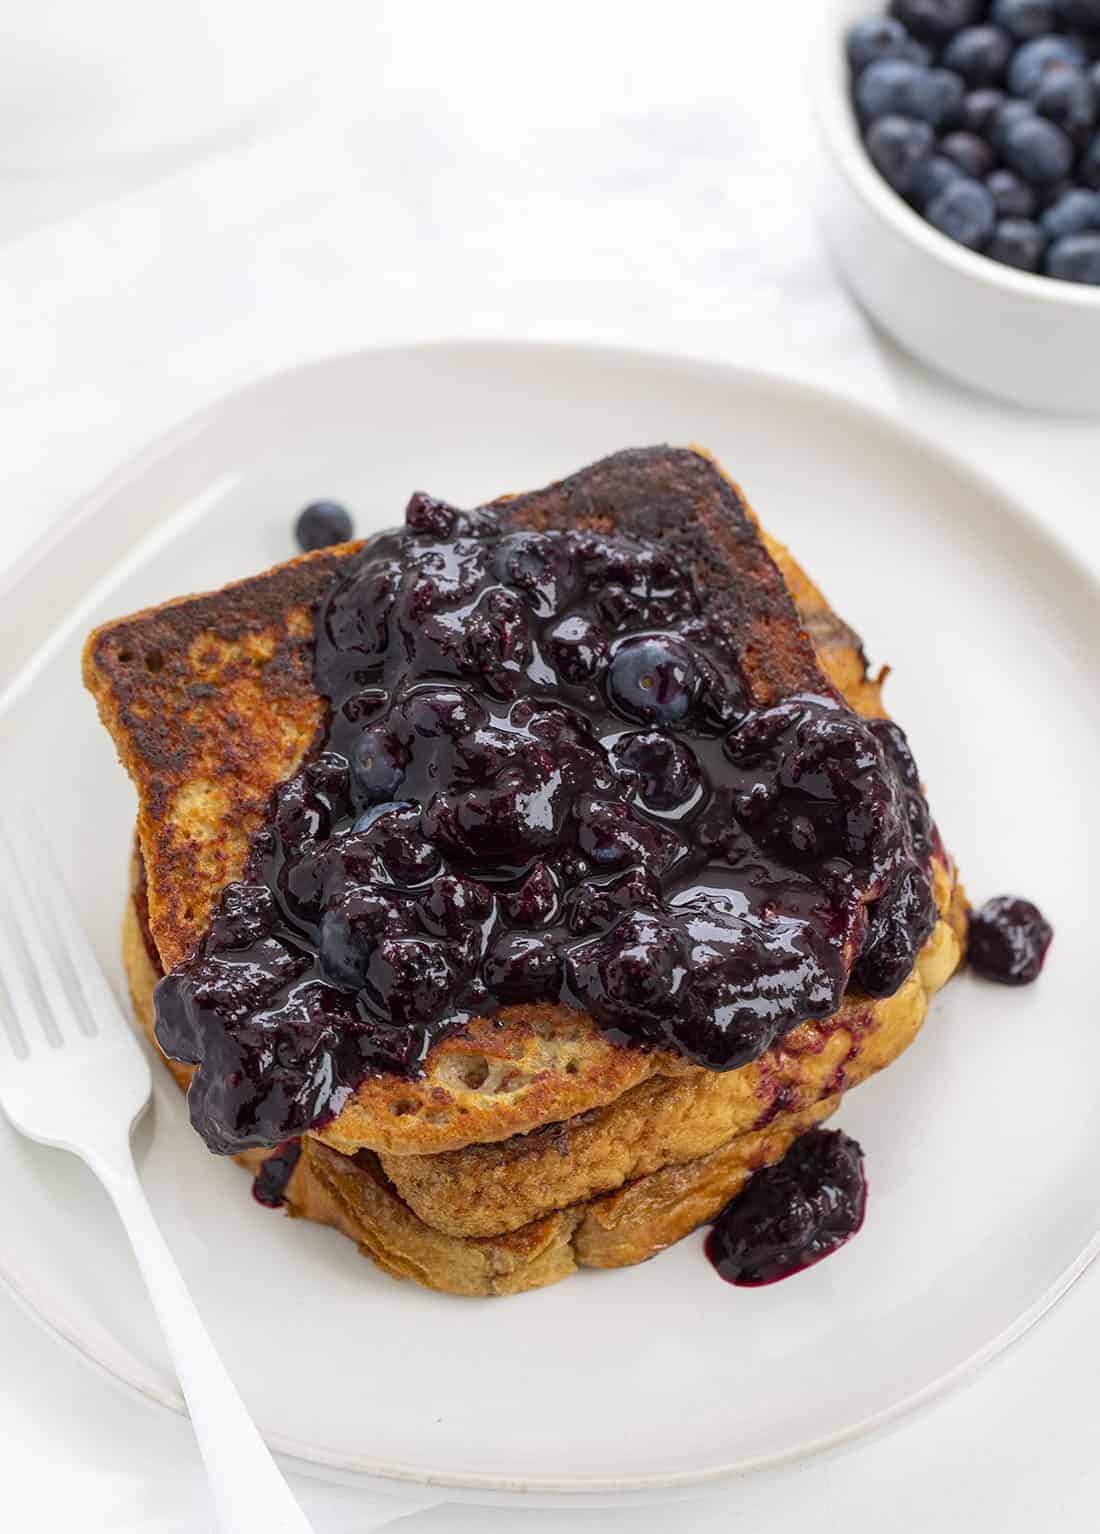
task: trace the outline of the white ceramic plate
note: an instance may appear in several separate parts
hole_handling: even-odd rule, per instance
[[[615,1273],[584,1272],[559,1287],[495,1303],[446,1298],[386,1279],[332,1232],[286,1221],[252,1203],[243,1173],[203,1151],[171,1086],[160,1072],[153,1129],[142,1132],[143,1179],[216,1341],[272,1444],[316,1468],[493,1492],[665,1493],[819,1449],[889,1420],[994,1354],[1052,1303],[1097,1251],[1100,1035],[1092,1016],[1097,828],[1099,591],[1075,563],[994,489],[915,436],[847,403],[755,374],[639,355],[551,347],[474,345],[362,354],[278,377],[226,401],[160,445],[81,508],[0,602],[0,793],[33,797],[48,818],[103,957],[122,988],[116,946],[134,801],[78,677],[79,641],[92,622],[256,570],[290,555],[292,514],[321,494],[348,502],[363,532],[396,520],[414,487],[467,503],[546,481],[625,444],[704,442],[742,482],[771,530],[791,544],[879,659],[893,663],[889,702],[911,733],[940,824],[974,896],[1018,890],[1046,907],[1058,935],[1043,981],[1017,994],[962,976],[936,1004],[923,1036],[896,1067],[852,1095],[839,1121],[865,1145],[872,1193],[864,1232],[835,1257],[786,1283],[752,1292],[722,1285],[692,1237],[648,1265]],[[121,1233],[102,1193],[76,1160],[23,1142],[0,1123],[4,1203],[0,1266],[15,1291],[79,1350],[155,1401],[180,1405],[171,1369]]]

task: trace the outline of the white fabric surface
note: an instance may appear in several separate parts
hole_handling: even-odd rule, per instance
[[[963,393],[908,362],[869,330],[837,284],[815,232],[816,163],[801,84],[802,30],[819,16],[820,0],[789,0],[785,6],[436,6],[387,4],[360,16],[331,0],[307,8],[266,7],[268,26],[300,25],[317,75],[312,87],[292,86],[218,152],[165,154],[74,174],[0,181],[0,321],[8,364],[0,373],[0,431],[6,475],[2,561],[13,557],[74,499],[164,428],[240,383],[305,359],[358,346],[469,335],[604,341],[688,352],[799,374],[896,410],[1008,484],[1100,568],[1100,539],[1094,521],[1097,426],[1028,416]],[[1028,1341],[965,1390],[879,1441],[679,1507],[592,1512],[440,1508],[409,1517],[408,1534],[501,1529],[658,1531],[674,1520],[704,1531],[742,1522],[764,1534],[826,1515],[855,1534],[912,1529],[1091,1529],[1100,1483],[1095,1453],[1100,1275],[1091,1273]],[[35,1527],[186,1533],[205,1526],[203,1475],[186,1424],[135,1403],[80,1366],[0,1295],[0,1484],[6,1508],[35,1508]],[[295,1479],[320,1534],[371,1528],[371,1502],[357,1492]]]

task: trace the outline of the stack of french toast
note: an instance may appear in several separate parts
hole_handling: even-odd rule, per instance
[[[910,956],[885,985],[862,985],[855,925],[831,1011],[790,1018],[756,1055],[725,1069],[660,1035],[661,1009],[652,1007],[646,1037],[633,1037],[627,1023],[585,1009],[577,985],[518,995],[506,989],[424,1030],[422,1053],[391,1069],[379,1065],[313,1094],[283,1140],[247,1130],[217,1142],[262,1180],[265,1166],[282,1169],[272,1202],[342,1231],[386,1273],[463,1296],[510,1294],[554,1283],[580,1267],[615,1268],[646,1260],[717,1215],[756,1170],[780,1160],[797,1137],[835,1112],[845,1092],[898,1058],[921,1030],[931,997],[957,970],[965,949],[966,903],[953,863],[936,833],[928,837],[924,866],[931,906]],[[362,545],[351,544],[299,558],[246,581],[106,624],[87,641],[84,676],[138,794],[137,831],[123,953],[136,1015],[151,1041],[172,1044],[165,997],[173,975],[190,974],[189,1005],[202,992],[194,964],[215,964],[210,935],[231,917],[226,892],[256,882],[257,848],[278,816],[279,792],[324,746],[333,703],[319,687],[316,658],[330,595],[366,557]],[[884,720],[879,678],[870,675],[860,643],[785,549],[763,532],[739,491],[703,453],[656,447],[617,455],[545,490],[497,501],[477,513],[511,530],[587,530],[662,543],[718,614],[749,699],[764,709],[812,695],[857,720]],[[165,1059],[182,1088],[213,1068],[213,1045]],[[218,1090],[242,1099],[247,1082],[205,1085],[203,1104]],[[252,1027],[242,1005],[226,1027]]]

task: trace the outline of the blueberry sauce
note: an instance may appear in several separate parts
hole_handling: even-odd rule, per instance
[[[226,887],[202,943],[157,987],[157,1038],[171,1057],[199,1065],[189,1095],[192,1122],[215,1152],[282,1143],[338,1113],[358,1084],[375,1072],[417,1075],[433,1042],[513,1002],[563,1003],[588,1013],[618,1043],[667,1048],[716,1071],[748,1063],[799,1022],[833,1014],[849,981],[876,997],[895,992],[936,920],[929,876],[933,828],[903,733],[888,721],[863,721],[826,688],[764,707],[754,699],[734,647],[687,570],[657,541],[594,531],[512,531],[490,511],[463,512],[419,494],[408,505],[405,528],[371,540],[334,581],[316,612],[314,684],[330,704],[327,723],[310,760],[275,792],[242,880]]]
[[[1026,900],[1006,895],[992,898],[969,919],[968,958],[972,967],[985,977],[1009,985],[1022,985],[1034,981],[1040,973],[1053,936],[1053,929],[1036,906]]]
[[[866,1185],[861,1147],[842,1131],[811,1130],[795,1141],[781,1162],[754,1173],[743,1190],[718,1216],[705,1242],[706,1255],[723,1280],[739,1286],[762,1286],[786,1278],[819,1262],[848,1241],[862,1226],[866,1204]]]
[[[269,1208],[282,1207],[290,1180],[297,1165],[301,1152],[300,1140],[294,1139],[281,1145],[265,1158],[253,1181],[252,1194],[257,1202]]]

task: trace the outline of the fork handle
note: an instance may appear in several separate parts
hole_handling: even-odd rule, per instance
[[[221,1534],[312,1534],[312,1530],[255,1425],[208,1334],[148,1202],[127,1143],[124,1155],[86,1157],[108,1192],[125,1227],[173,1360],[209,1478]]]

